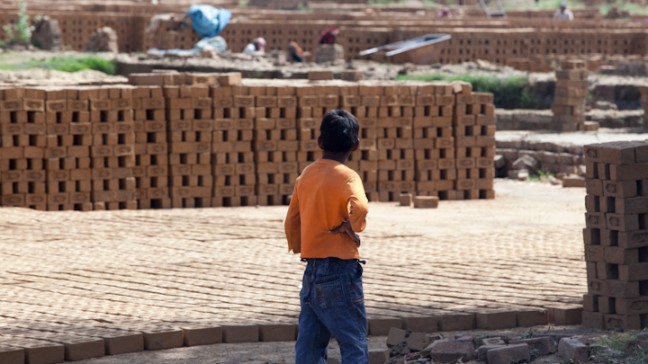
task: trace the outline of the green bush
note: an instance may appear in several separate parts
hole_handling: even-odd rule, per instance
[[[5,33],[8,44],[21,44],[26,45],[30,44],[32,31],[28,14],[27,13],[27,4],[23,1],[18,1],[18,18],[16,23],[6,24],[1,27]]]
[[[519,77],[498,78],[480,75],[451,75],[440,73],[433,73],[425,75],[402,75],[397,77],[398,80],[439,81],[463,81],[471,84],[475,92],[486,92],[494,94],[494,103],[496,107],[506,109],[542,109],[551,106],[546,104],[538,97],[530,91],[526,77]]]
[[[95,70],[111,75],[116,74],[116,67],[114,62],[100,57],[80,57],[63,56],[51,58],[40,66],[44,68],[67,72],[75,72],[88,69]]]

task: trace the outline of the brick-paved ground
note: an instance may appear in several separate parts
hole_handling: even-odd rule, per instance
[[[212,326],[250,324],[274,322],[294,323],[298,314],[298,292],[303,266],[297,258],[287,253],[282,222],[287,207],[231,208],[93,212],[42,212],[12,208],[0,208],[0,344],[10,344],[17,338],[41,338],[49,335],[79,333],[78,328],[91,326],[116,329],[140,329],[145,327],[180,326],[190,323]],[[580,303],[586,284],[581,231],[584,225],[584,189],[566,189],[539,183],[497,180],[497,200],[442,202],[437,210],[421,210],[399,207],[392,203],[371,203],[367,230],[363,235],[361,254],[369,261],[365,268],[365,290],[369,317],[429,316],[451,312],[475,312],[487,309],[517,310]]]

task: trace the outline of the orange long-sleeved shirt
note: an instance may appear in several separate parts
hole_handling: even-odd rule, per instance
[[[368,203],[362,182],[357,173],[345,165],[331,159],[319,159],[307,167],[297,179],[284,225],[289,249],[296,253],[301,253],[301,258],[319,258],[336,257],[342,259],[359,259],[359,251],[354,241],[345,234],[340,233],[334,234],[328,232],[337,227],[344,221],[348,219],[354,231],[359,232],[363,231],[366,225],[366,217],[368,210]]]

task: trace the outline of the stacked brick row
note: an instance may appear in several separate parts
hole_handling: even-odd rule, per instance
[[[66,210],[73,209],[85,211],[94,209],[93,198],[93,179],[95,175],[92,170],[93,154],[101,155],[101,148],[92,149],[95,131],[99,134],[100,128],[95,126],[91,121],[92,114],[90,110],[91,97],[95,95],[87,89],[77,90],[24,90],[27,92],[45,99],[45,115],[47,146],[44,155],[47,173],[47,210]],[[98,203],[97,208],[103,207]]]
[[[166,102],[162,88],[141,86],[133,89],[134,128],[135,138],[135,162],[134,175],[136,182],[136,190],[139,209],[158,208],[171,208],[171,201],[169,191],[169,153],[167,141]]]
[[[454,106],[454,113],[452,129],[454,133],[455,143],[455,158],[456,174],[454,182],[454,199],[494,199],[494,189],[493,182],[494,174],[493,159],[495,155],[495,119],[493,101],[493,95],[484,93],[473,93],[469,84],[455,85],[457,94]]]
[[[250,87],[250,93],[254,95],[255,109],[255,125],[253,143],[257,180],[256,191],[259,205],[286,204],[292,192],[294,183],[299,171],[298,155],[299,147],[297,124],[297,102],[296,91],[294,87],[262,87]]]
[[[416,189],[421,195],[435,195],[442,199],[449,199],[454,198],[454,182],[456,178],[456,160],[455,156],[456,142],[453,130],[455,97],[452,86],[448,84],[437,84],[426,86],[419,86],[415,102],[413,125],[413,132],[414,138],[413,143],[416,177],[415,175]]]
[[[300,82],[240,81],[240,74],[216,75],[150,74],[145,81],[132,77],[133,86],[67,89],[6,89],[1,92],[0,114],[2,206],[26,206],[46,210],[80,210],[260,205],[287,204],[299,172],[322,155],[317,142],[321,119],[326,112],[340,107],[349,110],[360,119],[360,146],[347,163],[362,176],[370,201],[395,201],[401,193],[437,195],[442,199],[492,198],[492,164],[494,137],[492,96],[471,92],[469,85],[335,82]]]
[[[641,105],[644,112],[643,117],[643,127],[644,129],[648,129],[648,86],[645,86],[640,88],[641,94]]]
[[[0,201],[3,206],[26,206],[44,211],[47,207],[45,152],[48,140],[46,131],[45,104],[43,94],[19,89],[0,90],[0,145],[1,149],[0,158],[0,184],[1,190]]]
[[[213,100],[214,120],[214,126],[212,148],[212,159],[214,174],[213,206],[245,206],[258,204],[256,191],[257,181],[253,143],[255,131],[255,121],[254,96],[249,95],[249,88],[240,86],[240,75],[236,76],[222,76],[219,82],[221,86],[211,87],[211,95]]]
[[[92,199],[95,210],[136,209],[137,205],[136,185],[133,170],[135,166],[135,139],[132,98],[132,87],[112,87],[89,90],[90,95],[90,122],[92,129],[92,142],[90,149],[92,176]]]
[[[167,139],[169,147],[169,188],[172,207],[199,207],[212,206],[213,180],[211,158],[213,122],[212,115],[212,101],[209,87],[203,86],[182,85],[178,86],[163,86],[166,103]]]
[[[576,131],[585,129],[585,104],[588,86],[587,81],[588,73],[585,67],[585,62],[579,61],[567,61],[562,63],[562,69],[556,72],[556,83],[553,107],[552,105],[553,118],[556,128],[562,131]]]
[[[584,231],[584,244],[587,269],[588,291],[583,298],[583,322],[594,327],[609,329],[640,329],[648,327],[648,242],[645,238],[648,234],[648,141],[642,142],[620,142],[590,145],[585,147],[587,171],[586,224]]]
[[[347,165],[358,172],[364,184],[364,188],[368,198],[371,201],[378,201],[379,197],[378,193],[379,177],[378,167],[379,163],[378,144],[378,112],[383,92],[383,87],[375,85],[356,85],[347,87],[341,88],[340,104],[343,109],[347,110],[357,117],[360,121],[359,147],[357,151],[351,155]],[[319,132],[315,129],[319,129],[319,120],[315,118],[309,119],[313,125],[312,134],[315,139]],[[316,151],[320,150],[316,143],[311,147]]]

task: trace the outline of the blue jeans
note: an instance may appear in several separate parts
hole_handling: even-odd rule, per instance
[[[299,318],[299,334],[295,345],[296,357],[296,364],[325,364],[327,360],[327,348],[331,336],[335,337],[340,347],[342,359],[342,364],[360,364],[368,362],[367,332],[368,332],[362,284],[362,277],[363,269],[358,260],[343,260],[336,258],[326,258],[324,259],[309,259],[304,273],[302,287],[300,294],[301,311]]]

